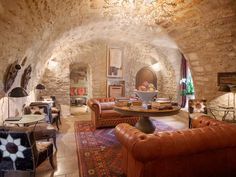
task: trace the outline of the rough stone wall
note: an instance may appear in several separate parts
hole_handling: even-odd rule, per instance
[[[204,0],[200,4],[186,10],[182,10],[178,12],[179,15],[170,23],[165,25],[165,28],[171,37],[173,37],[186,57],[189,61],[193,77],[197,97],[201,98],[205,98],[208,100],[215,98],[222,94],[222,93],[217,92],[217,72],[228,72],[236,70],[236,53],[235,51],[236,47],[235,38],[236,30],[235,1],[225,0],[216,1]],[[219,97],[220,100],[223,97]]]
[[[125,50],[128,59],[129,59],[126,65],[125,80],[126,80],[130,81],[126,83],[126,91],[128,95],[132,95],[135,88],[135,77],[138,71],[145,66],[149,66],[155,63],[156,62],[160,64],[160,70],[156,71],[157,81],[157,88],[159,97],[169,97],[173,98],[173,100],[177,101],[179,96],[178,88],[178,84],[180,79],[180,70],[181,56],[178,50],[174,49],[165,49],[164,55],[162,52],[164,49],[158,49],[148,46],[143,46],[138,49],[139,53],[137,53],[137,49],[135,47],[132,51],[132,47]],[[128,67],[131,66],[133,67]]]
[[[64,58],[62,59],[54,58],[54,60],[58,65],[61,69],[59,70],[56,68],[53,70],[46,69],[44,74],[42,82],[46,85],[46,90],[45,95],[55,95],[58,101],[62,107],[62,115],[66,115],[70,114],[69,106],[70,104],[70,97],[69,93],[70,87],[70,65],[75,64],[79,65],[81,62],[83,66],[84,65],[88,65],[91,72],[91,89],[92,97],[102,97],[106,96],[106,59],[106,47],[104,44],[97,42],[90,42],[82,46],[78,46],[77,50],[83,50],[83,52],[77,55],[72,58]]]
[[[217,82],[217,72],[236,72],[236,43],[235,39],[236,31],[236,1],[230,0],[221,0],[217,1],[205,0],[200,3],[187,9],[178,10],[178,15],[170,22],[161,25],[168,31],[168,33],[176,42],[186,57],[190,64],[190,67],[192,74],[197,98],[206,98],[210,103],[208,104],[212,106],[221,105],[227,105],[228,96],[229,95],[218,91]],[[231,95],[231,105],[235,105]]]
[[[70,59],[66,58],[62,59],[54,58],[53,61],[56,61],[59,66],[54,69],[46,69],[43,77],[42,82],[46,86],[46,90],[44,92],[45,95],[55,95],[60,103],[67,109],[66,113],[68,113],[70,99],[69,94],[69,87],[70,83],[69,76],[70,72],[68,68],[71,64],[82,65],[89,65],[91,72],[91,93],[90,97],[106,97],[106,86],[107,82],[106,67],[107,53],[108,47],[119,47],[124,51],[123,60],[123,73],[124,71],[123,79],[126,85],[126,96],[133,95],[133,91],[135,87],[135,78],[136,74],[142,67],[151,65],[151,59],[162,64],[162,69],[156,73],[158,80],[158,89],[160,92],[160,96],[173,94],[174,100],[177,100],[176,87],[178,78],[175,73],[179,70],[178,65],[172,66],[167,60],[166,56],[155,53],[156,56],[160,55],[160,58],[156,60],[150,57],[151,52],[153,57],[155,48],[148,46],[142,47],[142,50],[137,50],[139,49],[126,44],[113,41],[98,41],[89,42],[85,44],[76,47],[76,50],[80,51],[76,57]],[[173,59],[176,63],[180,63],[180,59],[177,54],[174,58],[172,54]],[[179,54],[176,50],[171,52]],[[162,75],[166,78],[162,80]],[[166,87],[170,89],[162,89]]]
[[[74,47],[87,41],[99,39],[111,39],[117,41],[143,46],[149,44],[156,48],[162,47],[173,48],[179,48],[189,61],[193,76],[196,94],[197,97],[212,100],[218,97],[220,101],[222,93],[218,92],[216,83],[217,72],[232,71],[236,70],[235,38],[236,32],[236,0],[204,0],[184,1],[180,0],[160,1],[150,3],[139,0],[134,4],[133,1],[88,1],[68,0],[60,1],[44,0],[40,1],[26,0],[8,0],[6,1],[0,1],[0,60],[1,64],[0,69],[0,86],[2,89],[3,75],[8,64],[16,60],[21,62],[26,56],[33,69],[32,77],[30,84],[29,92],[32,92],[44,72],[44,66],[46,62],[56,56],[62,59],[68,59],[78,56],[78,52],[72,53]],[[5,96],[0,90],[0,97]],[[173,40],[168,39],[169,35]]]

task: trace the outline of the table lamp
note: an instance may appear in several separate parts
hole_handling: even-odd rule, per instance
[[[28,94],[25,90],[24,88],[20,87],[16,87],[12,89],[8,94],[8,119],[9,117],[10,110],[9,107],[9,97],[16,98],[24,97],[28,96]]]
[[[40,100],[42,90],[45,90],[45,86],[43,84],[39,84],[34,88],[37,90],[39,90],[39,96],[38,100]]]
[[[45,88],[46,87],[42,84],[38,84],[36,87],[37,90],[44,90]]]

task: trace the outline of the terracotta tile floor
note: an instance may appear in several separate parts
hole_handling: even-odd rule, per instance
[[[74,122],[80,120],[90,120],[90,115],[89,113],[87,114],[83,114],[79,116],[75,117],[71,116],[72,117],[63,118],[62,121],[62,125],[60,126],[60,130],[58,133],[57,137],[57,141],[58,151],[54,153],[54,163],[55,163],[57,167],[54,171],[52,169],[48,160],[47,160],[37,168],[36,175],[36,177],[79,177],[78,161],[77,160],[76,145],[74,131]],[[178,129],[180,129],[187,128],[188,124],[187,123],[187,117],[183,116],[184,115],[178,116],[169,116],[162,118],[155,118],[168,124]],[[6,173],[5,176],[8,177],[29,177],[28,173],[18,173],[20,174],[12,173]]]

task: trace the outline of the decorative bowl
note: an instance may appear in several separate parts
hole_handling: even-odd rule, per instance
[[[137,94],[137,95],[143,102],[148,103],[150,101],[152,101],[153,97],[157,95],[158,92],[156,91],[135,91],[133,92]]]

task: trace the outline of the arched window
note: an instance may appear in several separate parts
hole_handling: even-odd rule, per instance
[[[181,107],[185,107],[187,102],[188,102],[189,97],[194,98],[194,88],[193,81],[190,69],[187,61],[184,56],[185,55],[182,55],[181,68],[181,75],[180,86],[181,102]]]

